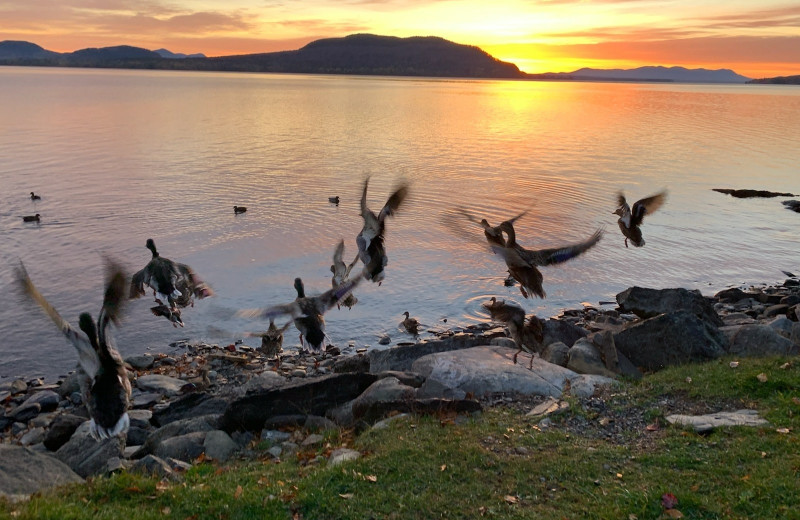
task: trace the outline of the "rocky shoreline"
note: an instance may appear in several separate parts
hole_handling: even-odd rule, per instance
[[[244,345],[178,344],[176,354],[141,355],[125,359],[132,369],[131,426],[125,435],[98,442],[91,437],[75,374],[49,385],[40,379],[11,381],[0,386],[0,495],[19,499],[46,487],[119,471],[143,471],[174,479],[193,464],[255,456],[254,445],[268,446],[267,455],[279,460],[323,442],[322,431],[333,428],[353,429],[356,433],[407,413],[447,413],[459,418],[479,413],[484,406],[522,402],[529,407],[567,394],[589,402],[620,377],[637,378],[670,365],[708,360],[723,356],[796,355],[800,349],[800,280],[791,275],[782,285],[722,291],[710,298],[686,289],[648,289],[633,287],[617,295],[617,308],[589,307],[567,310],[557,317],[541,321],[543,338],[525,347],[536,355],[521,354],[516,365],[511,360],[517,349],[503,325],[483,324],[434,334],[433,339],[377,350],[356,349],[351,345],[316,356],[287,353],[271,359],[256,349]],[[329,456],[303,460],[308,464],[335,464],[361,455],[345,447],[333,450]]]

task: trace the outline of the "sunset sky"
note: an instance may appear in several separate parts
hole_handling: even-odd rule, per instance
[[[499,0],[241,0],[26,0],[0,2],[0,40],[26,40],[53,51],[68,52],[83,48],[125,45],[215,56],[297,49],[315,39],[365,33],[395,36],[439,36],[458,43],[476,45],[499,59],[515,63],[524,71],[532,73],[571,71],[581,67],[628,68],[645,65],[728,68],[751,78],[800,74],[800,2],[796,0]]]

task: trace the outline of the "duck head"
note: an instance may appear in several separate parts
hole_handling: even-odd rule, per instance
[[[297,292],[298,298],[305,298],[304,285],[301,279],[302,278],[297,277],[294,281],[294,288],[295,288]]]
[[[152,238],[148,238],[146,242],[146,247],[152,252],[153,256],[154,257],[158,257],[159,253],[157,252],[156,247]]]

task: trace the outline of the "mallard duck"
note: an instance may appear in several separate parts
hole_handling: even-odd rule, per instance
[[[243,213],[247,211],[247,207],[239,206],[235,206],[233,207],[235,215],[236,214],[240,214]]]
[[[152,251],[152,259],[143,269],[134,274],[131,280],[129,297],[133,299],[145,295],[145,286],[149,286],[154,292],[155,301],[161,305],[167,305],[171,311],[176,311],[178,306],[183,307],[193,305],[194,297],[202,299],[213,295],[211,288],[200,279],[189,266],[171,260],[160,256],[152,239],[148,239],[145,246]],[[171,317],[167,316],[174,323]]]
[[[410,313],[406,310],[403,314],[405,317],[401,324],[404,329],[410,334],[415,337],[419,336],[419,328],[420,324],[418,320],[415,318],[410,317]]]
[[[502,233],[501,226],[505,223],[509,223],[512,225],[520,218],[527,214],[527,210],[505,221],[497,226],[491,226],[486,218],[479,219],[462,208],[455,209],[470,221],[478,225],[483,229],[485,237],[490,247],[493,246],[497,246],[501,247],[505,246],[505,240]]]
[[[261,346],[257,349],[269,358],[276,358],[282,350],[282,345],[284,337],[284,333],[293,322],[289,320],[286,324],[279,328],[275,325],[273,318],[270,318],[269,326],[267,331],[262,333],[255,333],[249,334],[250,336],[259,337],[261,338]]]
[[[546,294],[542,286],[543,278],[536,266],[544,266],[562,263],[578,256],[597,244],[604,233],[599,229],[586,241],[557,248],[534,250],[525,249],[516,242],[516,237],[513,225],[509,220],[498,225],[506,235],[506,243],[504,247],[492,245],[492,250],[501,255],[506,262],[510,275],[520,283],[520,290],[524,298],[529,298],[529,292],[541,298],[545,298]]]
[[[31,216],[22,216],[23,221],[26,222],[40,222],[40,214],[36,214]]]
[[[348,266],[343,260],[344,246],[344,241],[340,240],[335,249],[333,257],[333,263],[330,268],[332,275],[332,287],[335,288],[341,285],[349,276],[352,269],[359,259],[358,255]],[[357,298],[351,293],[339,303],[337,303],[337,309],[342,305],[350,308],[358,302]]]
[[[530,369],[532,366],[534,351],[531,347],[535,344],[539,344],[543,338],[541,323],[535,315],[526,320],[525,312],[520,306],[502,301],[497,301],[496,297],[492,297],[489,302],[485,302],[481,305],[488,310],[492,320],[504,323],[508,329],[511,337],[516,344],[519,350],[514,354],[513,359],[515,365],[517,361],[518,354],[524,350],[532,355],[529,367]]]
[[[30,197],[32,201],[36,201],[41,200],[41,196],[37,195],[33,192],[30,192]]]
[[[118,322],[124,301],[125,275],[119,266],[109,261],[107,267],[107,280],[103,303],[96,324],[88,313],[82,313],[79,318],[79,327],[83,334],[75,330],[71,326],[39,292],[30,279],[22,262],[18,269],[18,279],[25,293],[33,299],[45,312],[77,350],[81,376],[80,382],[84,400],[91,419],[90,432],[95,439],[104,439],[123,433],[128,429],[130,420],[127,413],[130,403],[131,388],[125,366],[119,354],[114,347],[108,332],[109,322]]]
[[[409,189],[407,185],[403,184],[394,191],[378,215],[371,211],[367,206],[367,191],[370,177],[366,177],[364,184],[361,202],[361,215],[364,220],[364,225],[356,240],[359,248],[358,256],[364,265],[363,273],[366,279],[380,284],[385,277],[384,268],[388,262],[384,245],[385,219],[396,211],[408,195]]]
[[[300,334],[301,350],[307,351],[307,345],[311,347],[312,352],[322,352],[326,336],[324,332],[325,324],[323,314],[351,293],[361,280],[363,276],[359,275],[320,295],[311,297],[305,295],[304,285],[300,277],[295,279],[294,286],[297,292],[297,298],[291,303],[272,306],[267,308],[239,311],[238,315],[250,318],[272,319],[281,315],[290,315]]]
[[[649,197],[641,199],[633,204],[633,208],[630,208],[622,192],[618,194],[617,198],[618,208],[612,213],[621,216],[618,220],[618,224],[625,238],[625,246],[627,249],[629,240],[636,247],[641,247],[645,245],[645,241],[642,236],[640,226],[645,215],[653,213],[663,205],[666,200],[667,193],[666,190]]]
[[[333,204],[337,205],[340,203],[340,199],[339,196],[335,196],[331,197],[328,197],[328,201]]]

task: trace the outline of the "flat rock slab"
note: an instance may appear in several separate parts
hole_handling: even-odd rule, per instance
[[[758,416],[758,412],[755,410],[744,409],[733,412],[718,412],[718,413],[695,416],[676,414],[667,416],[666,419],[670,424],[676,424],[690,426],[696,431],[701,433],[710,431],[717,427],[726,426],[757,426],[768,424],[768,421]]]
[[[576,381],[586,379],[570,370],[547,362],[539,358],[534,358],[532,368],[528,370],[529,356],[520,356],[517,364],[513,364],[513,356],[517,349],[495,346],[482,346],[462,350],[428,355],[418,359],[413,366],[413,371],[431,379],[437,380],[447,387],[461,390],[476,396],[513,392],[528,395],[537,395],[560,397],[565,389],[567,381]],[[597,383],[611,381],[606,378],[596,378]]]
[[[34,451],[30,449],[14,445],[0,444],[0,497],[6,497],[14,499],[29,495],[44,489],[55,486],[84,481],[81,477],[70,469],[66,464],[51,456]]]
[[[183,380],[158,374],[151,374],[138,377],[136,381],[136,386],[144,392],[151,392],[158,393],[169,396],[175,396],[181,393],[181,388],[187,383]]]

